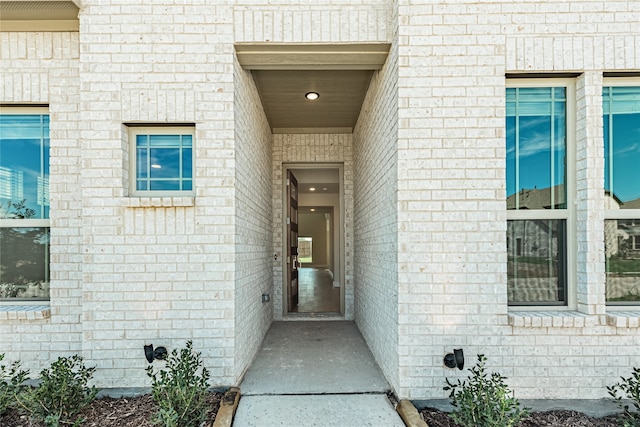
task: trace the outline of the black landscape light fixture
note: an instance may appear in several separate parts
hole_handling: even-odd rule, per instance
[[[452,369],[457,367],[460,370],[462,370],[464,366],[464,355],[462,349],[454,349],[454,352],[446,354],[444,358],[444,363],[447,367]]]
[[[167,356],[168,353],[165,347],[161,346],[154,349],[153,344],[145,345],[144,346],[145,357],[150,364],[155,360],[164,360]]]

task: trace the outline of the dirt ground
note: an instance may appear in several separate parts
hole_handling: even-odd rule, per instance
[[[82,427],[153,427],[151,420],[157,409],[149,394],[132,398],[105,398],[96,400],[81,414],[86,420]],[[43,424],[31,423],[26,416],[20,415],[15,409],[0,417],[0,427],[41,427]],[[222,393],[210,393],[207,399],[208,404],[210,408],[206,425],[210,425],[214,420],[220,404]]]
[[[156,410],[155,406],[149,395],[132,398],[105,398],[94,401],[83,413],[85,420],[84,427],[152,427],[151,419]],[[574,411],[551,411],[535,413],[521,423],[519,427],[617,427],[621,424],[613,416],[602,418],[593,418]],[[431,408],[427,408],[419,412],[430,427],[458,427],[445,412]],[[41,427],[41,425],[32,423],[24,416],[14,410],[0,417],[0,427]],[[218,393],[211,393],[208,398],[210,409],[206,425],[210,425],[214,420],[219,407],[222,394]]]
[[[536,412],[531,414],[527,419],[520,423],[519,427],[619,427],[620,423],[615,415],[602,418],[597,418],[589,417],[581,413],[573,411],[550,411],[548,412]],[[430,408],[426,408],[420,411],[421,416],[427,423],[429,427],[459,427],[446,413],[436,409]]]

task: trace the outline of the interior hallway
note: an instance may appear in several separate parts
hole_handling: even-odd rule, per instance
[[[234,422],[234,427],[260,426],[354,426],[405,426],[386,396],[391,389],[354,322],[344,321],[288,321],[273,323],[256,358],[246,374],[240,386],[241,398]]]
[[[297,306],[291,311],[299,313],[340,313],[340,288],[333,287],[333,279],[329,270],[325,268],[304,267],[299,269],[298,277],[299,285],[299,301]]]

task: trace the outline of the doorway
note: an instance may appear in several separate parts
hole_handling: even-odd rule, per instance
[[[342,165],[294,164],[286,166],[285,198],[287,217],[285,221],[286,250],[285,265],[286,270],[284,291],[286,312],[283,314],[310,315],[323,314],[344,315],[344,264],[343,249],[344,241],[342,181]]]

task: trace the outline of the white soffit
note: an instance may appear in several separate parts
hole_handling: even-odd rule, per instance
[[[357,43],[335,44],[292,44],[270,43],[237,43],[235,47],[238,59],[242,67],[248,70],[377,70],[381,69],[388,56],[390,44],[382,43],[371,43],[361,44]]]
[[[65,31],[79,31],[79,26],[78,13],[79,9],[75,1],[40,1],[30,0],[14,1],[0,0],[0,31],[6,32]]]

